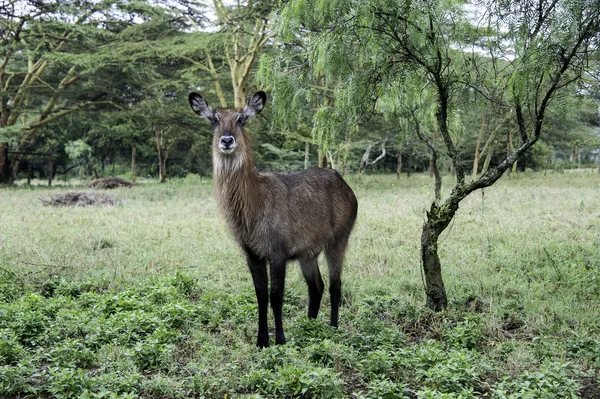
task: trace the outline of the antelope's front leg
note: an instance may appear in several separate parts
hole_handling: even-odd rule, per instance
[[[268,308],[268,277],[266,267],[266,260],[260,258],[247,250],[247,261],[253,280],[258,304],[259,316],[257,340],[257,346],[261,348],[269,346],[269,339],[267,318]]]
[[[272,259],[270,263],[271,288],[270,293],[271,306],[274,314],[276,333],[276,344],[285,344],[286,340],[284,334],[282,320],[282,311],[284,292],[286,265],[286,261],[282,261],[277,259]]]

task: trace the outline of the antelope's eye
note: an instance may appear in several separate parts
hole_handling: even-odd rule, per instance
[[[236,123],[240,123],[241,121],[242,115],[240,114],[238,114],[236,118]]]
[[[220,123],[220,120],[218,114],[214,114],[213,121],[213,125],[215,126]]]

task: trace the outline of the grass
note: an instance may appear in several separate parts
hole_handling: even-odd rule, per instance
[[[119,206],[92,208],[54,208],[42,206],[39,200],[66,188],[12,188],[0,190],[0,397],[107,398],[254,397],[467,398],[478,397],[545,398],[598,397],[600,358],[600,227],[600,176],[596,174],[531,174],[505,178],[494,186],[465,199],[450,229],[442,235],[440,250],[450,309],[438,315],[425,310],[419,258],[420,227],[431,196],[432,182],[428,177],[350,176],[348,180],[359,198],[359,214],[344,268],[344,294],[338,331],[326,326],[330,303],[325,298],[318,321],[306,320],[307,290],[297,266],[291,263],[287,277],[284,323],[289,344],[260,351],[254,347],[257,312],[250,275],[214,204],[210,180],[192,178],[111,191],[120,202]]]

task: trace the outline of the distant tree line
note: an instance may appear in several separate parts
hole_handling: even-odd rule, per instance
[[[429,65],[420,65],[449,43],[432,42],[407,19],[402,32],[391,30],[392,24],[414,15],[390,14],[385,2],[340,1],[340,11],[352,16],[368,8],[378,12],[372,32],[395,39],[396,47],[371,57],[378,62],[365,68],[361,53],[340,54],[369,36],[354,42],[332,34],[322,48],[315,45],[314,36],[325,29],[313,15],[290,15],[290,4],[261,1],[243,2],[233,5],[216,0],[209,5],[193,0],[139,2],[131,0],[75,1],[51,0],[3,0],[0,9],[0,182],[6,184],[20,178],[49,175],[90,177],[114,175],[154,177],[164,181],[168,176],[207,175],[211,174],[210,129],[198,121],[187,105],[187,93],[198,90],[216,105],[242,107],[248,90],[266,89],[273,104],[252,128],[259,169],[286,172],[311,166],[330,166],[339,170],[366,173],[410,173],[427,171],[433,176],[455,171],[454,159],[461,159],[461,167],[476,176],[497,165],[520,144],[519,121],[509,115],[501,97],[514,90],[528,91],[534,77],[524,74],[509,85],[501,82],[501,73],[514,69],[514,59],[498,56],[501,51],[482,53],[476,60],[468,46],[500,46],[498,26],[478,24],[465,14],[463,2],[446,2],[433,9],[416,1],[412,7],[430,11],[438,39],[447,35],[459,44],[442,55],[450,61]],[[600,99],[597,76],[588,67],[573,84],[563,86],[545,115],[544,139],[511,166],[511,170],[556,168],[597,167],[599,161],[598,106]],[[438,121],[437,89],[427,84],[436,78],[428,68],[440,68],[439,78],[448,89],[448,129],[454,143],[450,154]],[[558,66],[567,48],[560,43],[553,43],[535,59],[540,68],[548,68],[548,57]],[[451,21],[437,20],[443,13],[462,16]],[[479,3],[479,9],[494,13],[493,4]],[[525,7],[514,12],[526,16],[530,11]],[[552,2],[557,11],[568,3]],[[588,61],[593,68],[599,53]]]

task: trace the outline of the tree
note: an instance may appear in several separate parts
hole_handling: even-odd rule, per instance
[[[270,14],[274,6],[271,1],[255,1],[249,0],[243,5],[239,0],[235,6],[227,6],[223,0],[212,0],[217,16],[222,38],[222,48],[224,49],[229,67],[234,95],[234,107],[240,109],[246,104],[247,84],[251,71],[261,51],[271,36],[267,29]],[[222,107],[227,107],[224,97],[221,92],[219,96]],[[209,66],[213,71],[212,60],[209,54],[208,58]]]
[[[112,102],[95,93],[91,97],[69,95],[71,89],[87,72],[82,72],[86,68],[80,64],[63,65],[60,72],[54,71],[52,80],[48,79],[49,74],[54,66],[60,64],[50,54],[62,57],[78,54],[89,49],[90,41],[97,37],[98,30],[93,31],[101,15],[106,16],[107,6],[105,2],[39,1],[6,1],[2,9],[0,47],[2,51],[0,65],[0,84],[2,88],[2,96],[0,100],[0,130],[10,134],[17,146],[17,150],[21,152],[25,151],[41,127],[77,110]],[[0,183],[8,183],[9,167],[16,172],[21,158],[18,154],[10,167],[6,158],[0,160],[0,175],[3,179]],[[7,141],[0,144],[0,152],[6,151]],[[85,31],[87,40],[80,40]],[[71,101],[65,101],[69,96]]]
[[[130,56],[122,49],[138,47],[147,33],[156,32],[173,39],[173,32],[182,33],[190,22],[197,23],[202,17],[202,6],[194,0],[173,1],[167,6],[158,2],[145,3],[132,0],[110,0],[94,1],[64,0],[24,1],[8,0],[3,3],[0,21],[0,83],[2,90],[0,101],[0,133],[9,139],[19,152],[27,150],[34,142],[41,128],[77,111],[94,108],[106,109],[129,105],[136,101],[138,86],[136,82],[142,85],[154,74],[156,66],[140,62],[141,56]],[[7,173],[9,166],[4,156],[0,158],[0,176],[7,182],[6,175],[16,175],[22,155],[17,155],[10,166],[13,174]],[[0,143],[0,153],[5,154],[7,141]],[[144,54],[147,58],[150,50],[144,48]]]
[[[460,1],[433,2],[424,0],[400,3],[387,0],[340,0],[328,2],[313,0],[291,0],[279,15],[283,33],[300,32],[310,40],[309,58],[314,71],[336,80],[336,110],[347,121],[356,121],[371,111],[378,98],[391,88],[403,84],[407,73],[416,74],[422,83],[435,93],[437,131],[451,161],[456,183],[448,197],[433,200],[427,212],[421,235],[421,256],[426,286],[427,306],[435,310],[446,309],[447,300],[438,253],[438,238],[453,220],[461,201],[474,191],[491,186],[540,139],[551,104],[570,86],[580,82],[590,61],[590,55],[597,45],[600,28],[600,9],[595,1],[491,1],[479,4],[486,7],[485,26],[474,26]],[[484,99],[514,120],[520,141],[500,163],[472,181],[467,181],[465,170],[468,162],[457,148],[457,132],[452,130],[450,121],[457,116],[458,105],[476,96]]]

